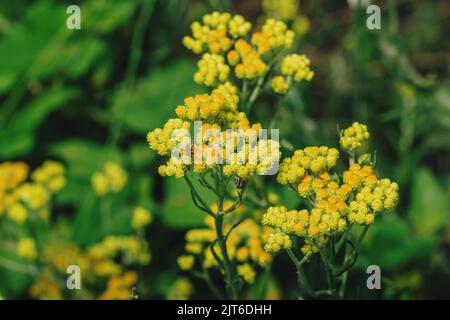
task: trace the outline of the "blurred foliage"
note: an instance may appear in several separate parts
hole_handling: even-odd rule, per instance
[[[68,30],[65,24],[68,1],[44,0],[31,2],[2,0],[0,6],[0,161],[23,160],[33,168],[50,158],[61,161],[67,169],[67,186],[57,195],[51,218],[54,222],[51,233],[77,243],[82,249],[100,241],[107,235],[124,235],[132,230],[128,222],[133,206],[140,205],[150,208],[156,219],[146,234],[153,257],[151,264],[142,268],[137,290],[143,298],[161,298],[168,294],[177,276],[176,257],[183,249],[183,230],[202,224],[203,217],[191,202],[188,189],[182,182],[171,179],[162,180],[156,173],[157,161],[146,145],[145,134],[171,116],[171,110],[185,97],[204,90],[193,82],[194,60],[181,45],[181,38],[188,33],[190,23],[206,12],[231,8],[257,24],[264,13],[260,1],[122,0],[90,0],[78,1],[82,11],[82,30]],[[377,170],[400,184],[401,201],[396,210],[380,220],[370,229],[353,280],[349,284],[350,298],[450,298],[450,167],[450,81],[449,76],[450,48],[448,43],[450,6],[448,1],[422,1],[388,0],[380,3],[382,14],[382,30],[367,30],[365,9],[353,4],[358,1],[323,1],[301,0],[295,16],[286,18],[291,25],[297,23],[302,33],[299,47],[311,60],[317,76],[311,84],[298,86],[276,107],[273,95],[267,94],[257,101],[254,118],[279,128],[285,146],[334,145],[337,135],[336,126],[345,127],[353,121],[365,122],[371,130],[373,145],[379,155]],[[128,170],[129,180],[124,190],[113,197],[114,216],[107,226],[99,226],[99,204],[91,187],[91,175],[112,159]],[[31,279],[29,275],[5,268],[0,263],[0,294],[7,298],[28,298]],[[295,290],[282,257],[274,263],[270,284],[274,292],[283,287],[283,298],[294,298]],[[381,267],[386,290],[371,292],[365,288],[365,267],[375,263]],[[272,177],[265,177],[265,183],[291,205],[300,205],[294,194],[277,187]],[[195,297],[208,297],[207,288],[195,283]],[[1,245],[0,255],[14,261],[19,259]],[[0,226],[0,243],[9,231]]]

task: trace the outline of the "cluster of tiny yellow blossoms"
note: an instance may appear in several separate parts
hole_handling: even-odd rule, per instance
[[[179,119],[169,119],[166,123],[162,129],[158,128],[147,134],[147,140],[151,148],[157,152],[160,156],[168,155],[175,146],[177,145],[178,141],[174,139],[173,134],[176,130],[180,129],[189,130],[190,126],[190,123]]]
[[[271,18],[266,20],[266,21],[262,27],[262,32],[255,32],[252,37],[252,43],[258,48],[258,52],[263,54],[268,52],[272,50],[280,49],[284,49],[291,48],[293,44],[295,37],[295,33],[291,30],[289,30],[285,23]]]
[[[140,229],[145,227],[151,223],[152,221],[152,216],[150,212],[145,208],[140,206],[137,206],[133,211],[132,221],[131,221],[133,229]]]
[[[100,294],[99,299],[128,299],[132,296],[131,285],[137,281],[137,274],[128,267],[138,264],[142,265],[147,264],[149,259],[147,243],[135,236],[111,236],[106,238],[101,242],[90,246],[85,249],[80,248],[77,244],[59,239],[52,239],[46,243],[39,258],[43,267],[30,289],[30,295],[35,298],[44,299],[63,299],[65,283],[58,280],[61,276],[65,279],[68,264],[80,266],[83,288],[100,288],[107,279],[104,293]]]
[[[17,245],[16,250],[18,256],[31,261],[35,260],[37,257],[37,249],[35,241],[33,238],[23,238],[21,239],[20,239]]]
[[[299,11],[299,0],[263,0],[262,5],[264,16],[270,17],[284,21],[292,23],[292,28],[297,34],[304,35],[309,31],[310,27],[310,22],[306,15],[302,15]]]
[[[92,185],[95,192],[98,196],[104,196],[110,193],[116,193],[122,190],[128,178],[126,171],[118,164],[110,161],[105,163],[103,167],[103,171],[96,172],[92,175],[91,180]]]
[[[150,261],[151,257],[148,248],[148,243],[144,240],[139,239],[135,236],[127,235],[125,236],[108,236],[101,242],[90,247],[89,246],[88,253],[89,257],[94,261],[93,264],[92,269],[94,273],[100,276],[111,276],[120,274],[123,270],[123,266],[114,260],[120,255],[122,257],[122,261],[126,264],[137,263],[143,265],[147,265]]]
[[[220,120],[224,121],[226,119],[217,119],[226,112],[235,112],[237,109],[237,104],[233,103],[234,101],[229,99],[227,100],[223,94],[218,91],[214,91],[211,95],[207,94],[198,94],[193,97],[184,98],[184,104],[177,107],[175,111],[178,117],[184,120],[194,121],[201,120],[209,121]],[[221,87],[221,90],[224,91],[232,88]]]
[[[192,284],[189,280],[188,278],[182,277],[178,277],[173,284],[168,290],[166,295],[166,299],[171,300],[187,300],[193,293],[194,292],[194,288]]]
[[[349,150],[350,151],[359,148],[365,140],[368,140],[370,136],[366,125],[358,123],[359,122],[354,122],[352,125],[341,132],[340,143],[341,147],[345,150]]]
[[[387,179],[378,180],[376,176],[372,172],[372,166],[362,166],[356,163],[350,166],[349,170],[345,171],[343,175],[344,182],[357,191],[354,198],[349,205],[350,211],[348,214],[348,221],[360,224],[371,224],[374,220],[375,214],[381,211],[392,208],[398,200],[398,184]]]
[[[281,163],[277,177],[277,181],[281,184],[294,184],[299,183],[303,180],[306,179],[305,183],[309,182],[311,175],[317,175],[323,172],[329,171],[330,169],[334,167],[339,156],[339,153],[337,149],[324,146],[320,147],[308,147],[302,150],[296,150],[291,158],[287,157]]]
[[[31,286],[29,292],[32,297],[37,298],[44,300],[59,300],[63,299],[62,291],[59,284],[57,280],[47,274],[41,274],[37,279]]]
[[[376,213],[393,207],[398,199],[398,185],[388,179],[379,180],[373,172],[373,167],[369,165],[363,166],[357,163],[351,164],[348,170],[343,173],[341,178],[338,174],[330,174],[330,170],[335,166],[339,153],[337,149],[325,147],[309,147],[302,150],[297,150],[291,158],[285,158],[281,164],[277,179],[280,184],[288,184],[297,191],[300,196],[309,200],[312,206],[311,210],[289,210],[283,206],[269,207],[263,218],[262,223],[274,229],[264,249],[270,252],[277,252],[282,249],[289,249],[292,245],[291,236],[295,235],[304,239],[304,244],[300,251],[307,256],[317,252],[319,246],[327,242],[330,235],[343,232],[353,223],[364,225],[373,223]]]
[[[131,289],[138,279],[137,273],[133,271],[128,271],[121,275],[113,276],[108,280],[106,289],[99,297],[100,300],[129,300],[131,297],[132,291]]]
[[[183,38],[183,44],[189,49],[198,54],[206,50],[216,54],[227,51],[231,47],[233,39],[247,35],[251,28],[251,24],[245,20],[242,16],[238,15],[232,16],[228,13],[214,12],[210,14],[206,14],[203,18],[203,25],[199,22],[194,22],[191,26],[192,36],[187,36]]]
[[[258,123],[251,125],[244,112],[238,112],[237,105],[239,100],[236,87],[227,82],[217,87],[211,94],[199,94],[185,99],[183,105],[179,105],[175,111],[179,118],[171,119],[164,125],[163,129],[158,128],[148,133],[147,138],[150,148],[154,150],[159,154],[169,156],[168,161],[159,167],[158,172],[163,176],[174,176],[179,179],[184,176],[187,169],[192,168],[197,172],[201,172],[207,168],[211,168],[219,164],[228,163],[223,167],[225,175],[237,175],[245,179],[252,175],[263,173],[271,169],[278,160],[280,155],[278,142],[271,140],[261,140],[257,141],[258,133],[262,126]],[[199,120],[203,121],[201,127],[194,139],[195,144],[190,137],[189,129],[193,127],[193,123]],[[236,129],[228,132],[227,129]]]
[[[211,53],[205,53],[199,61],[198,64],[198,71],[194,75],[194,80],[196,83],[203,84],[209,87],[216,86],[220,83],[227,81],[230,70],[230,67],[227,65],[223,56]]]
[[[295,18],[298,14],[298,10],[299,0],[262,0],[262,7],[265,13],[277,19],[284,20],[291,20]]]
[[[254,147],[250,141],[246,141],[245,146],[236,150],[233,147],[233,152],[227,154],[227,159],[232,159],[231,163],[224,166],[223,171],[225,175],[229,176],[234,174],[242,179],[246,180],[251,176],[259,174],[266,174],[277,162],[281,154],[280,150],[280,146],[278,142],[273,140],[259,140]],[[256,160],[258,156],[260,157],[257,162]],[[231,144],[233,145],[237,147],[237,144]]]
[[[236,261],[238,273],[249,283],[253,282],[256,274],[254,270],[255,266],[266,266],[272,259],[268,253],[264,251],[264,244],[268,236],[270,231],[257,223],[257,220],[253,218],[248,218],[238,225],[228,237],[226,245],[229,257],[232,261]],[[218,266],[216,261],[210,249],[211,244],[219,258],[221,254],[217,244],[215,243],[216,235],[214,220],[211,216],[207,216],[205,219],[206,228],[191,229],[187,232],[185,237],[186,241],[185,247],[186,253],[178,258],[178,264],[181,270],[191,270],[194,266],[196,256],[205,268],[212,268]],[[240,219],[247,209],[243,206],[235,210],[233,216],[226,216],[223,228],[224,233],[228,232],[233,225]],[[232,206],[232,202],[224,202],[224,210]],[[213,205],[211,209],[217,212],[217,205]]]
[[[243,39],[240,39],[235,42],[234,49],[229,51],[227,55],[228,62],[230,65],[235,67],[235,74],[238,79],[252,79],[263,76],[267,70],[267,66],[265,62],[261,59],[260,53],[252,48],[252,46]]]
[[[28,218],[30,214],[35,214],[41,219],[46,220],[49,214],[47,206],[53,194],[61,190],[65,184],[64,169],[62,165],[56,162],[50,161],[46,161],[43,166],[39,167],[31,173],[32,182],[27,182],[29,172],[29,168],[24,162],[6,162],[0,164],[0,216],[6,212],[9,219],[19,224],[23,224]]]
[[[292,80],[299,82],[303,80],[309,81],[314,77],[314,72],[310,70],[310,60],[304,55],[295,54],[291,54],[284,57],[281,63],[281,75],[273,77],[271,83],[272,88],[276,93],[283,94],[287,92],[291,84]]]
[[[196,54],[204,53],[198,63],[198,70],[193,77],[196,82],[215,87],[228,80],[230,71],[233,66],[236,78],[250,80],[265,76],[269,69],[270,61],[283,49],[288,49],[292,47],[295,39],[295,33],[287,27],[285,23],[271,18],[266,20],[260,31],[254,32],[251,36],[247,37],[252,25],[239,15],[232,16],[227,13],[214,12],[203,17],[203,24],[195,21],[191,26],[192,36],[185,36],[182,43]],[[277,93],[285,93],[289,87],[288,81],[294,80],[299,81],[303,79],[310,80],[313,74],[309,69],[309,60],[302,55],[292,55],[292,58],[288,59],[285,64],[290,65],[291,72],[283,77],[279,76],[272,80],[272,85]]]
[[[36,169],[32,174],[31,177],[34,182],[39,183],[45,186],[53,192],[57,192],[61,190],[66,184],[66,179],[64,175],[64,166],[60,163],[53,161],[45,161],[41,167]]]

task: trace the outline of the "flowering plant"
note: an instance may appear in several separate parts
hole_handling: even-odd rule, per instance
[[[241,16],[215,12],[204,16],[202,22],[194,22],[191,27],[192,35],[183,39],[184,45],[196,54],[202,54],[193,80],[211,88],[211,92],[186,98],[183,105],[175,107],[177,118],[169,119],[164,126],[147,133],[149,147],[168,160],[158,168],[160,175],[186,179],[194,204],[206,214],[206,228],[191,230],[186,234],[186,255],[180,256],[178,262],[181,269],[191,271],[193,275],[205,281],[217,297],[224,297],[223,293],[211,279],[210,268],[218,268],[224,276],[227,298],[240,298],[244,282],[253,283],[256,276],[255,268],[266,268],[273,257],[267,253],[274,253],[286,249],[296,268],[300,287],[311,297],[327,295],[335,297],[344,295],[347,272],[355,262],[360,242],[378,212],[393,206],[397,199],[397,185],[386,179],[379,180],[374,174],[370,156],[364,154],[356,163],[357,149],[369,136],[365,126],[355,122],[351,127],[341,132],[340,147],[349,154],[350,168],[342,174],[331,172],[340,156],[337,148],[311,147],[295,151],[292,157],[287,157],[282,161],[277,177],[278,183],[289,185],[302,197],[308,200],[308,209],[288,211],[285,206],[271,206],[261,176],[277,173],[281,147],[275,136],[257,141],[257,133],[262,131],[261,123],[251,123],[252,108],[267,84],[276,95],[286,94],[295,82],[310,81],[314,75],[307,57],[292,52],[296,35],[283,22],[268,18],[259,31],[250,33],[252,25]],[[313,291],[302,267],[318,251],[323,261],[328,281],[328,290]],[[351,241],[350,232],[353,225],[364,225],[363,230],[357,242]],[[266,212],[263,216],[253,213],[244,206],[248,202]],[[206,191],[216,195],[216,202],[210,206],[202,196]],[[341,280],[341,290],[336,288],[337,277]],[[194,139],[189,138],[194,127]],[[200,270],[195,269],[197,259]],[[297,258],[300,250],[303,258]],[[255,153],[260,159],[253,159]]]

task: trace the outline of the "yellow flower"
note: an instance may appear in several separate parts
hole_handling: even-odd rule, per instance
[[[280,76],[276,76],[272,78],[271,82],[271,86],[274,92],[279,94],[283,94],[287,92],[289,88],[289,84],[285,79],[284,77]]]
[[[361,124],[355,121],[352,125],[341,132],[340,144],[343,149],[348,150],[353,150],[359,148],[364,141],[369,139],[369,133],[366,125]]]
[[[24,182],[27,178],[29,169],[27,164],[23,162],[5,162],[0,164],[0,195],[9,190],[16,188],[20,183]]]
[[[112,162],[108,162],[104,164],[104,170],[105,174],[109,181],[111,191],[114,192],[119,192],[124,186],[126,182],[128,177],[126,172],[116,163]]]
[[[103,167],[103,171],[93,173],[91,179],[91,183],[93,188],[95,192],[98,196],[104,196],[109,193],[112,192],[116,193],[122,190],[128,178],[127,174],[122,167],[120,167],[117,163],[111,162],[106,162]]]
[[[169,300],[187,300],[192,295],[194,291],[194,287],[188,279],[184,277],[178,277],[175,282],[169,289],[166,298]]]
[[[237,272],[244,280],[246,282],[250,284],[251,284],[254,282],[256,275],[256,273],[254,269],[247,263],[246,264],[238,265],[237,268]]]
[[[36,244],[33,238],[22,238],[17,245],[16,251],[18,256],[31,261],[35,260],[37,257],[37,251]]]
[[[191,270],[194,264],[194,256],[190,255],[183,255],[179,257],[178,257],[177,261],[179,266],[181,270],[186,270],[184,271]]]
[[[330,148],[323,146],[321,147],[308,147],[302,150],[296,150],[291,158],[287,157],[281,163],[277,177],[277,181],[281,184],[295,184],[300,183],[302,179],[311,175],[318,175],[329,170],[334,167],[339,156],[338,150],[334,148]],[[309,190],[308,184],[309,180],[305,181],[305,183],[301,185],[301,191],[299,185],[299,193],[306,192]]]
[[[105,174],[98,172],[97,172],[92,175],[91,179],[92,185],[96,194],[100,196],[103,196],[107,194],[109,190],[109,182]]]
[[[66,179],[64,176],[64,167],[61,163],[49,160],[44,162],[42,166],[33,171],[31,175],[32,180],[36,182],[46,186],[53,192],[57,192],[63,188],[66,183]]]
[[[99,297],[100,300],[129,300],[131,297],[131,288],[137,281],[138,276],[136,272],[132,271],[127,271],[121,276],[112,276],[108,281],[106,290]]]
[[[266,251],[275,253],[281,250],[282,249],[288,249],[292,247],[292,242],[289,236],[280,232],[273,232],[275,233],[271,233],[264,248]]]
[[[15,191],[17,197],[25,203],[29,208],[34,210],[39,209],[46,205],[50,199],[50,194],[48,190],[42,185],[37,183],[24,183],[18,187]]]
[[[228,58],[231,64],[235,65],[235,74],[237,78],[242,79],[251,79],[262,76],[266,73],[267,69],[267,65],[262,59],[259,52],[253,49],[251,45],[244,40],[240,39],[236,41],[234,48],[236,49],[232,52],[231,61],[230,60],[230,55]],[[237,54],[239,58],[235,56]]]
[[[309,68],[310,60],[304,55],[295,54],[291,54],[284,57],[281,64],[281,73],[286,76],[291,76],[297,82],[304,80],[309,81],[313,78],[314,74]]]
[[[133,213],[132,222],[132,227],[135,229],[139,229],[144,227],[151,223],[152,219],[151,213],[145,208],[139,206],[134,209]]]
[[[178,129],[189,130],[190,126],[190,123],[179,119],[169,119],[166,123],[162,129],[158,128],[148,133],[147,138],[150,148],[156,151],[160,155],[166,155],[170,154],[171,150],[177,145],[178,141],[172,136],[174,132]]]
[[[27,210],[23,205],[19,203],[14,203],[8,210],[8,218],[17,223],[21,224],[25,222],[28,216],[28,214]]]
[[[229,33],[235,38],[239,37],[243,37],[247,35],[251,28],[251,23],[250,23],[243,18],[243,17],[239,15],[234,15],[236,16],[233,16],[228,25],[229,27]]]
[[[232,44],[232,39],[245,36],[251,28],[251,24],[239,15],[232,16],[228,13],[221,13],[216,11],[205,15],[202,20],[203,24],[199,22],[192,23],[191,28],[192,36],[187,36],[183,38],[183,43],[188,49],[192,50],[195,54],[199,54],[205,51],[216,54],[220,54],[227,51]]]
[[[285,20],[291,20],[295,18],[298,12],[299,0],[263,0],[262,5],[265,14],[276,19]]]
[[[199,61],[198,64],[198,71],[194,75],[194,80],[196,83],[203,84],[209,87],[214,86],[220,83],[227,81],[230,70],[229,66],[225,62],[224,57],[216,54],[205,53]]]

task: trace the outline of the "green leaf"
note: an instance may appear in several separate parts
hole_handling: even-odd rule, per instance
[[[50,89],[32,101],[15,115],[5,128],[0,131],[0,156],[7,158],[24,155],[33,148],[35,140],[35,131],[38,126],[41,125],[49,114],[59,108],[61,108],[69,101],[79,95],[79,91],[71,88],[65,88],[58,86]]]
[[[115,98],[115,102],[113,108],[118,117],[128,129],[139,134],[143,135],[154,128],[162,126],[167,119],[175,116],[174,110],[177,105],[182,104],[185,97],[201,92],[200,87],[193,82],[192,77],[195,71],[195,65],[189,61],[184,59],[180,59],[168,65],[153,71],[148,78],[142,80],[135,91],[121,90]]]
[[[376,221],[374,225],[370,227],[363,245],[362,251],[358,263],[363,269],[372,264],[379,265],[384,270],[395,270],[412,262],[425,258],[436,249],[437,241],[431,237],[424,237],[418,238],[414,237],[406,222],[395,216]]]
[[[171,177],[165,179],[165,188],[164,188],[166,196],[162,210],[162,221],[168,226],[175,229],[186,229],[203,225],[204,218],[207,214],[195,206],[192,200],[189,187],[183,179],[178,179]],[[196,181],[193,178],[193,184],[207,204],[212,204],[215,200],[214,194],[209,190],[207,190]]]
[[[423,168],[418,170],[413,179],[411,195],[411,208],[409,213],[409,217],[413,225],[414,231],[420,236],[429,236],[434,235],[445,227],[446,222],[448,222],[450,217],[448,197],[432,173],[427,169]]]

